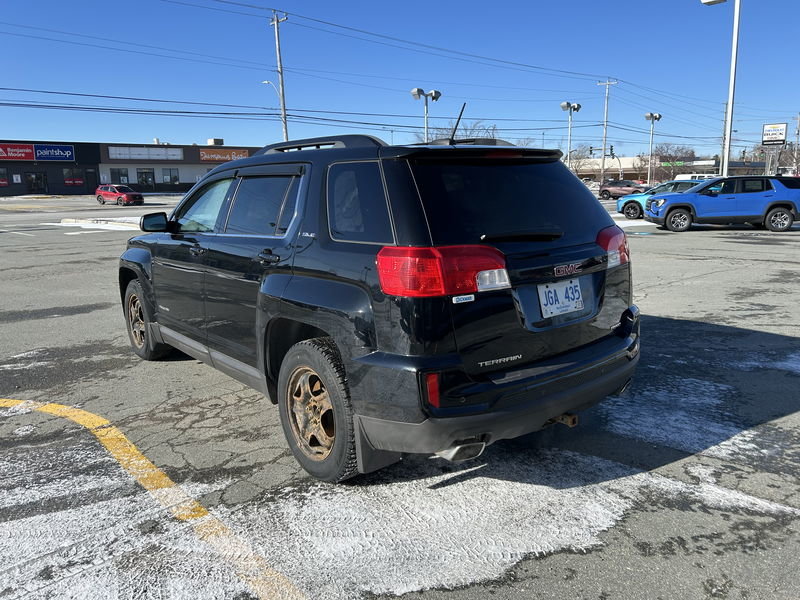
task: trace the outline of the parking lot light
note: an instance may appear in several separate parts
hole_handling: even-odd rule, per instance
[[[659,113],[651,113],[649,112],[645,114],[646,120],[650,121],[651,125],[650,130],[649,155],[648,170],[648,176],[647,185],[652,186],[652,174],[653,152],[654,126],[656,121],[659,121],[663,116]]]
[[[726,107],[725,120],[725,133],[723,143],[723,150],[721,159],[720,176],[724,177],[728,175],[732,136],[732,124],[734,104],[735,86],[737,63],[741,0],[734,0],[734,13],[731,58],[729,81],[728,99]],[[700,0],[705,5],[713,5],[726,2],[728,0]]]
[[[565,101],[560,104],[561,109],[568,112],[568,137],[567,160],[567,165],[571,170],[571,140],[572,118],[573,112],[578,112],[582,108],[580,104]]]
[[[440,91],[434,89],[427,92],[424,92],[422,88],[417,87],[409,91],[414,99],[424,98],[424,141],[426,144],[429,140],[428,131],[428,97],[433,101],[437,101],[442,95]]]

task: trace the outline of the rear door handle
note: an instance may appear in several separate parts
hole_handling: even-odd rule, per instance
[[[274,264],[280,262],[281,258],[279,255],[273,254],[270,249],[266,249],[261,252],[258,255],[259,262],[263,265],[270,264]]]
[[[200,256],[206,253],[207,249],[199,246],[193,246],[189,248],[189,253],[193,256]]]

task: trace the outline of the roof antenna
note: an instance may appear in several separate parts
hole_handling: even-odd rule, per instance
[[[454,145],[456,132],[466,106],[466,103],[462,103],[462,107],[454,127],[449,137],[449,145]]]

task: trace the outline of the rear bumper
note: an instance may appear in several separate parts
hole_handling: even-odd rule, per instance
[[[462,441],[478,439],[488,445],[498,440],[514,438],[540,429],[562,414],[587,408],[624,387],[632,377],[639,360],[639,326],[637,317],[634,329],[618,351],[556,377],[550,377],[543,381],[536,376],[497,385],[494,394],[499,399],[487,412],[462,416],[442,417],[430,417],[418,423],[402,422],[363,415],[355,415],[361,445],[380,451],[430,454],[450,448]]]

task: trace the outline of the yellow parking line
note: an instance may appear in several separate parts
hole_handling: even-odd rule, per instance
[[[305,598],[288,578],[271,568],[262,557],[223,523],[187,494],[138,450],[119,429],[103,418],[87,411],[55,403],[42,403],[0,398],[0,408],[25,408],[67,419],[88,429],[131,476],[177,519],[189,522],[198,538],[208,544],[233,565],[236,573],[261,600]]]

